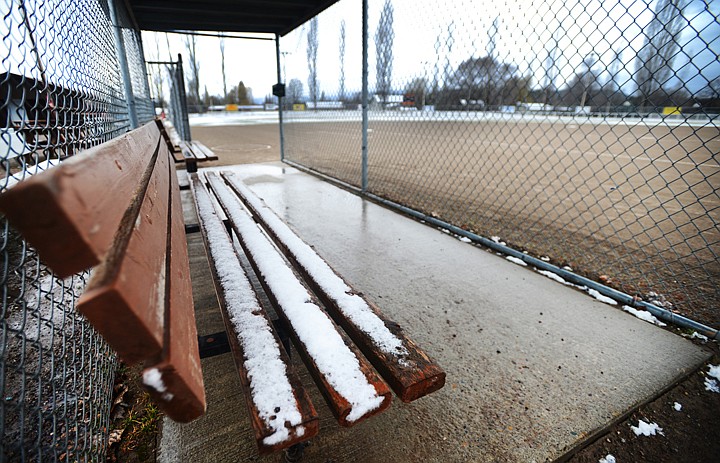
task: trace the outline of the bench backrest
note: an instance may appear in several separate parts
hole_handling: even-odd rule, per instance
[[[96,265],[86,289],[78,303],[79,309],[126,363],[145,362],[147,375],[145,383],[171,417],[185,422],[204,412],[205,402],[199,358],[180,193],[174,168],[168,149],[155,122],[151,122],[118,138],[88,150],[53,168],[19,183],[0,196],[0,209],[14,226],[38,251],[43,262],[60,276],[64,277]]]

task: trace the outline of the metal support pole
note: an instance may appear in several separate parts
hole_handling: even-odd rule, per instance
[[[180,101],[178,103],[179,108],[181,115],[181,123],[183,127],[183,132],[182,136],[185,141],[191,141],[191,135],[190,131],[188,111],[186,93],[185,89],[184,74],[182,62],[182,55],[178,53],[178,59],[176,71],[178,93]]]
[[[284,130],[283,107],[283,98],[278,96],[279,127],[280,147],[280,153],[281,161],[284,161],[285,157],[284,144]],[[281,60],[279,39],[279,35],[277,33],[275,36],[276,53],[277,71],[277,75],[278,83],[282,83],[281,68]]]
[[[132,129],[139,127],[134,97],[133,95],[132,86],[122,33],[117,17],[116,9],[114,0],[109,0],[109,8],[110,18],[113,26],[115,46],[123,82],[125,97],[128,109],[129,124]]]
[[[362,170],[361,189],[362,193],[366,193],[368,185],[368,0],[363,0],[362,3]]]

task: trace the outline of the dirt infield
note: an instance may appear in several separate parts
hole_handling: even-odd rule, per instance
[[[577,272],[643,298],[656,301],[711,326],[720,328],[720,313],[716,310],[720,295],[720,201],[719,130],[714,126],[695,127],[657,123],[583,124],[542,120],[422,121],[371,120],[369,136],[369,191],[486,236],[497,236],[512,246],[539,256],[548,256],[555,264],[571,266]],[[286,158],[359,186],[361,133],[359,120],[330,120],[321,122],[291,122],[285,125]],[[219,127],[192,127],[193,136],[217,151],[223,165],[279,159],[278,126],[268,124]]]

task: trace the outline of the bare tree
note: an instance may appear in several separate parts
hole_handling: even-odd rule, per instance
[[[341,20],[340,27],[340,42],[339,49],[340,69],[339,92],[339,100],[343,101],[345,97],[345,59],[346,37],[346,31],[345,20]]]
[[[185,35],[185,43],[188,54],[188,56],[190,75],[188,79],[189,92],[194,100],[194,104],[201,105],[199,73],[199,62],[196,50],[197,44],[197,37],[194,35]]]
[[[296,104],[302,102],[303,90],[303,86],[302,82],[298,79],[291,79],[288,85],[287,90],[287,95],[285,100],[290,104]]]
[[[382,99],[384,107],[386,103],[388,95],[390,94],[392,82],[393,52],[394,30],[394,20],[393,18],[394,10],[390,0],[386,0],[381,13],[375,36],[376,54],[376,92]]]
[[[488,32],[487,58],[488,57],[487,63],[493,63],[497,62],[495,55],[496,45],[497,47],[497,41],[499,34],[499,16],[495,17]],[[498,70],[496,65],[488,65],[484,67],[487,73],[486,82],[491,83],[494,79],[495,76],[491,75]],[[485,85],[484,87],[485,91],[482,98],[484,105],[490,105],[490,97],[491,85]]]
[[[683,10],[688,4],[690,0],[657,0],[654,11],[654,16],[644,31],[646,35],[646,42],[638,54],[635,78],[640,96],[640,102],[642,106],[649,105],[662,104],[668,91],[667,87],[673,76],[673,64],[680,47],[679,42],[681,33],[687,21],[683,16]]]
[[[315,110],[317,107],[318,87],[317,72],[318,35],[318,20],[315,16],[310,22],[309,30],[307,36],[307,57],[309,69],[308,83],[310,96],[310,99],[313,103]]]
[[[225,41],[224,37],[220,36],[219,40],[221,59],[221,70],[223,82],[223,102],[226,102],[227,96],[227,87],[225,67]]]

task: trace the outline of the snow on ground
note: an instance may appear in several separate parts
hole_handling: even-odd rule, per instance
[[[572,285],[572,284],[568,282],[558,275],[552,272],[544,270],[538,270],[538,274],[539,273],[555,281],[565,285]]]
[[[706,336],[694,331],[690,337],[692,339],[698,339],[704,342],[706,342],[709,340]]]
[[[606,303],[612,305],[617,305],[617,301],[611,298],[605,296],[599,293],[598,291],[588,287],[587,291],[591,296],[601,302]]]
[[[676,402],[675,401],[673,406],[674,410],[678,411],[678,412],[682,410],[682,405],[680,403]]]
[[[521,266],[527,266],[527,263],[525,262],[521,259],[511,256],[507,256],[506,259],[507,260]]]
[[[608,454],[607,456],[600,459],[598,463],[616,463],[616,459],[612,454]]]
[[[711,392],[720,393],[720,384],[719,382],[713,379],[707,378],[705,380],[705,386],[706,390]]]
[[[714,366],[716,365],[708,365],[709,370],[708,375],[720,380],[720,365]]]
[[[648,423],[640,419],[638,426],[631,426],[632,431],[638,436],[642,435],[647,436],[653,436],[657,434],[664,435],[663,430],[657,423]]]
[[[507,244],[503,241],[502,241],[500,237],[496,236],[491,236],[490,239],[494,242],[501,245],[505,245]]]
[[[622,309],[638,318],[661,327],[666,326],[666,324],[662,322],[658,319],[652,314],[648,311],[643,310],[639,310],[626,305],[623,305]]]
[[[469,238],[464,236],[459,236],[458,240],[459,239],[462,242],[466,243],[470,243],[473,241]]]

